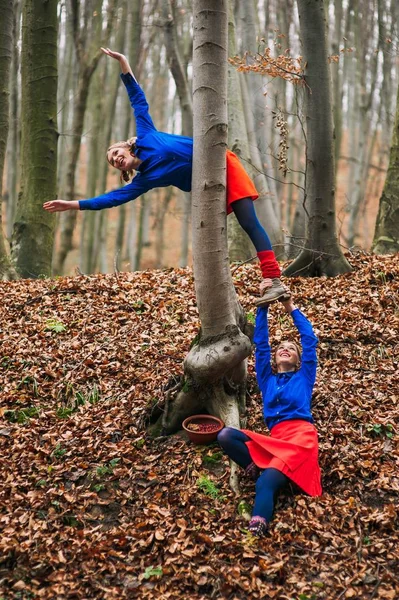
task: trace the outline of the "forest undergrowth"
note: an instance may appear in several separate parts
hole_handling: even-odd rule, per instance
[[[229,488],[229,464],[217,445],[194,447],[181,433],[165,438],[150,438],[146,432],[147,423],[161,413],[167,386],[182,375],[182,362],[199,325],[191,270],[187,268],[0,283],[0,599],[202,599],[273,598],[287,600],[394,599],[399,597],[398,502],[399,489],[398,408],[399,256],[378,257],[360,253],[348,257],[355,271],[333,279],[289,279],[295,301],[311,320],[319,337],[319,367],[312,408],[319,433],[324,495],[317,499],[287,491],[280,499],[268,536],[260,541],[249,536],[238,506],[253,501],[254,484],[242,479],[242,495],[239,500]],[[259,266],[244,265],[234,270],[233,278],[240,301],[248,313],[254,314],[254,296],[258,294]],[[247,397],[247,428],[264,430],[261,402],[250,358]],[[291,322],[278,304],[271,308],[270,330],[272,343],[293,332]]]

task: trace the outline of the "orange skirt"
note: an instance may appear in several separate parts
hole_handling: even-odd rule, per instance
[[[245,198],[252,198],[252,200],[256,200],[259,196],[254,184],[241,163],[238,157],[234,153],[227,149],[226,156],[226,196],[227,214],[231,214],[232,210],[231,204],[236,201]]]
[[[320,467],[318,463],[318,436],[317,431],[313,424],[302,420],[288,420],[277,424],[272,428],[270,436],[245,430],[241,430],[251,439],[246,443],[252,459],[257,466],[262,469],[269,468],[274,468],[283,473],[306,493],[312,496],[318,496],[322,494]]]

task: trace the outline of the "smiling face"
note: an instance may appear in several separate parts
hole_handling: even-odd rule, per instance
[[[120,144],[116,144],[112,146],[108,149],[107,155],[107,159],[110,164],[114,167],[123,172],[130,172],[137,169],[142,161],[137,158],[129,149],[128,143],[122,143]]]
[[[275,357],[277,369],[278,372],[284,372],[295,371],[299,367],[300,363],[300,356],[298,348],[295,343],[288,341],[282,341],[279,345],[276,351]]]

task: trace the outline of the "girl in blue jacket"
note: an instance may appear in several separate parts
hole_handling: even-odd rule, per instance
[[[148,104],[143,91],[134,76],[126,57],[109,49],[102,48],[103,53],[120,63],[122,80],[126,88],[135,116],[137,137],[113,144],[107,151],[107,161],[121,172],[121,179],[128,183],[123,187],[91,199],[76,201],[55,200],[44,203],[44,209],[50,212],[56,212],[68,210],[97,210],[117,206],[130,201],[154,188],[173,185],[186,192],[191,191],[193,144],[192,138],[160,132],[155,127],[149,112]],[[252,202],[258,197],[257,190],[236,155],[227,150],[226,157],[226,191],[227,213],[234,212],[241,226],[249,236],[256,249],[261,265],[262,277],[272,279],[272,285],[266,288],[262,297],[257,302],[258,306],[267,304],[282,297],[288,297],[289,293],[280,280],[281,272],[273,251],[269,237],[257,218]]]
[[[230,458],[243,468],[250,477],[256,481],[256,492],[252,518],[248,528],[255,536],[264,536],[273,513],[275,500],[279,491],[290,481],[298,485],[303,491],[312,496],[317,496],[322,493],[320,471],[318,460],[318,438],[311,411],[311,398],[316,376],[317,360],[316,349],[318,341],[311,324],[301,311],[290,300],[282,301],[287,313],[291,316],[300,336],[302,349],[293,341],[281,341],[274,354],[276,369],[272,369],[268,329],[268,307],[261,307],[257,310],[254,340],[256,373],[263,400],[263,411],[266,424],[270,432],[269,436],[251,431],[225,428],[218,434],[218,441]],[[270,284],[265,280],[261,287]]]

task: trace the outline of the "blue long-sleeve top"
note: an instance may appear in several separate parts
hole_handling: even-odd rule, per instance
[[[263,397],[263,412],[266,423],[270,431],[276,424],[287,420],[300,419],[313,423],[313,418],[311,412],[311,397],[316,377],[317,361],[316,349],[318,340],[309,321],[299,309],[292,311],[291,316],[300,336],[302,348],[301,366],[299,371],[273,374],[271,363],[271,351],[269,342],[268,321],[268,307],[262,307],[257,310],[254,339],[255,347],[255,358],[257,379]]]
[[[193,139],[185,136],[170,134],[157,131],[149,113],[149,107],[143,90],[131,74],[121,74],[121,78],[126,88],[135,117],[137,138],[135,154],[142,161],[133,180],[125,186],[94,198],[79,201],[79,209],[84,210],[97,210],[117,206],[133,200],[142,194],[156,187],[175,186],[184,191],[191,191],[192,164],[193,150]]]

